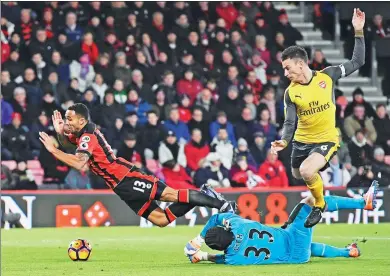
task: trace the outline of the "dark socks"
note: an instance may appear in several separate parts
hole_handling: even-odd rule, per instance
[[[174,203],[168,207],[164,210],[166,216],[169,222],[175,221],[174,220],[178,217],[180,217],[184,215],[188,212],[193,208],[196,206],[194,205],[183,203]]]

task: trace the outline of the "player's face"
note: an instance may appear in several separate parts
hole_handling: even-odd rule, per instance
[[[300,77],[303,73],[303,60],[294,59],[290,59],[290,58],[283,61],[282,62],[282,66],[284,70],[284,74],[290,81],[294,82],[298,82],[298,81]]]
[[[80,116],[76,115],[75,111],[73,110],[67,110],[65,114],[65,127],[68,128],[68,129],[70,133],[75,134],[79,132],[83,126],[84,122],[85,124],[85,119]]]

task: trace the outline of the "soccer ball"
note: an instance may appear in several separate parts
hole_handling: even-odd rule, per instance
[[[89,258],[91,254],[92,248],[89,242],[83,239],[76,239],[71,242],[68,249],[68,255],[72,261],[87,261]]]

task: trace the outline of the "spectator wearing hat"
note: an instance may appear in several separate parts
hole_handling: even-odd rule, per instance
[[[205,88],[198,94],[198,96],[196,100],[195,105],[202,108],[204,119],[205,120],[209,122],[210,121],[215,117],[217,107],[212,94],[210,90],[211,89]]]
[[[274,33],[270,23],[266,21],[263,14],[262,13],[258,13],[255,18],[255,22],[248,27],[248,31],[250,35],[250,37],[255,38],[259,35],[261,35],[265,37],[267,41],[273,41],[273,35]],[[256,41],[251,41],[249,42],[253,43]]]
[[[204,119],[204,111],[203,107],[195,106],[192,111],[192,116],[191,120],[187,123],[190,132],[193,133],[194,129],[198,129],[201,133],[202,141],[209,143],[210,141],[209,129],[209,125],[208,121]]]
[[[77,16],[73,11],[72,13],[71,11],[67,13],[66,16],[65,26],[63,30],[64,32],[71,42],[77,42],[81,40],[83,34],[83,30],[77,23]]]
[[[116,117],[117,118],[124,118],[126,111],[125,113],[125,108],[123,105],[119,104],[115,101],[115,99],[113,91],[108,90],[105,95],[104,99],[104,103],[99,107],[97,114],[96,123],[102,127],[104,128],[108,128],[113,125],[115,124]]]
[[[265,180],[265,185],[272,188],[278,188],[276,187],[287,188],[289,185],[288,179],[285,168],[282,162],[278,160],[278,156],[272,153],[271,154],[271,150],[268,150],[266,159],[262,165],[258,169],[258,174],[261,178]]]
[[[299,41],[303,39],[302,35],[297,29],[292,26],[288,20],[288,16],[286,11],[285,10],[281,10],[279,17],[279,22],[276,26],[275,28],[277,32],[281,32],[284,36],[286,40],[286,45],[288,46],[295,45],[297,41]]]
[[[239,94],[239,91],[237,87],[233,85],[228,88],[227,95],[227,97],[223,97],[221,96],[218,101],[217,106],[218,110],[224,111],[227,115],[228,120],[232,122],[233,124],[237,123],[240,119],[240,117],[244,104]]]
[[[184,150],[184,144],[179,142],[174,132],[170,130],[168,130],[165,138],[160,144],[158,150],[158,156],[160,164],[161,164],[166,167],[166,163],[172,161],[172,160],[177,164],[183,167],[183,168],[187,167],[187,159]]]
[[[94,65],[98,59],[99,55],[99,50],[94,40],[93,34],[90,32],[88,32],[83,35],[83,40],[81,43],[81,51],[89,56],[91,66],[92,65]]]
[[[31,160],[32,156],[30,146],[29,133],[27,127],[22,125],[22,115],[19,113],[12,113],[12,124],[5,127],[1,135],[2,139],[3,147],[9,152],[11,152],[12,156],[12,160],[21,161]]]
[[[210,151],[209,145],[206,143],[202,136],[202,134],[201,130],[197,129],[193,129],[192,132],[191,139],[188,144],[185,145],[184,151],[186,156],[187,162],[187,168],[193,172],[197,171],[201,166],[201,165],[204,161],[204,160]]]
[[[1,109],[1,126],[3,127],[7,125],[11,124],[12,120],[13,109],[11,104],[4,100],[4,99],[1,93],[0,95]]]
[[[389,116],[386,111],[386,106],[382,104],[378,104],[376,107],[376,115],[377,115],[373,122],[376,130],[377,132],[377,138],[376,143],[381,146],[384,150],[386,155],[390,155],[390,121]]]
[[[177,91],[179,95],[185,94],[189,96],[191,100],[191,104],[196,100],[197,96],[199,93],[203,88],[203,87],[202,83],[198,80],[194,78],[194,74],[192,70],[189,68],[185,70],[184,74],[184,78],[178,81],[176,87]]]
[[[250,164],[248,164],[247,159],[245,156],[239,156],[236,160],[230,171],[230,178],[232,182],[232,186],[235,187],[246,187],[250,189],[255,187],[261,184],[264,184],[264,181],[260,176],[256,175],[256,167]]]
[[[372,146],[368,144],[368,141],[364,135],[364,134],[363,130],[358,129],[355,133],[348,145],[349,151],[351,158],[351,162],[354,167],[358,168],[359,172],[360,168],[369,163],[372,158],[373,152],[373,148]]]
[[[374,126],[372,119],[368,118],[366,114],[364,105],[355,105],[353,110],[353,114],[347,117],[344,121],[344,127],[346,135],[351,139],[358,129],[362,129],[363,132],[368,141],[367,141],[370,145],[374,144],[377,138],[377,133]]]
[[[25,64],[22,59],[21,61],[20,54],[17,50],[13,50],[10,54],[10,58],[3,64],[3,68],[9,71],[10,75],[10,79],[16,83],[17,84],[19,84],[23,82],[23,77],[25,68]]]
[[[71,79],[77,78],[76,79],[78,80],[79,84],[79,88],[81,92],[84,92],[87,87],[91,86],[92,83],[95,76],[95,72],[93,67],[90,63],[90,60],[88,55],[87,54],[83,54],[79,59],[79,63],[75,60],[72,61],[69,67],[70,71],[70,75]]]
[[[225,128],[228,134],[228,141],[229,139],[235,148],[237,146],[237,142],[235,134],[234,127],[232,123],[228,121],[226,113],[223,111],[219,111],[217,114],[216,120],[210,124],[210,137],[212,141],[217,135],[220,128]]]
[[[202,167],[197,170],[194,177],[194,180],[196,187],[200,188],[202,185],[207,184],[214,188],[229,188],[231,185],[229,179],[229,170],[223,165],[222,160],[218,153],[214,152],[210,152],[206,157],[206,159]]]
[[[337,151],[338,161],[342,167],[346,169],[349,173],[351,178],[352,177],[356,174],[357,170],[352,164],[352,162],[351,157],[349,152],[348,143],[343,142],[343,138],[342,133],[340,129],[338,129],[339,139],[339,147]]]
[[[376,114],[374,109],[371,104],[364,99],[364,94],[363,90],[359,87],[354,90],[353,95],[353,101],[348,104],[344,112],[344,116],[345,118],[351,115],[353,112],[356,105],[363,105],[365,110],[365,115],[369,118],[376,118]]]
[[[147,112],[147,122],[141,130],[139,140],[145,155],[145,150],[148,149],[153,152],[153,157],[155,160],[158,159],[158,149],[160,142],[164,140],[166,134],[166,130],[164,129],[163,125],[159,123],[159,118],[156,112],[153,109]]]
[[[226,29],[229,30],[231,29],[238,16],[239,13],[232,3],[225,1],[220,3],[219,3],[216,8],[216,12],[218,16],[224,19],[226,23]]]
[[[170,110],[169,119],[164,122],[164,128],[168,131],[173,131],[177,139],[180,143],[189,141],[190,139],[190,135],[189,133],[188,126],[184,123],[180,121],[180,116],[178,108],[175,107]]]
[[[123,138],[123,141],[119,147],[117,154],[117,157],[121,157],[129,161],[134,164],[139,168],[142,167],[142,158],[140,153],[139,152],[139,148],[137,144],[137,137],[135,133],[126,133]]]
[[[12,102],[11,100],[12,107],[15,113],[20,114],[22,117],[22,121],[24,125],[30,126],[35,118],[36,118],[38,113],[39,113],[38,106],[32,104],[27,101],[26,90],[22,87],[16,87],[13,94],[14,96]]]
[[[61,81],[59,80],[58,75],[56,71],[51,71],[53,72],[50,72],[47,80],[43,80],[41,85],[43,92],[44,93],[49,92],[53,94],[55,98],[57,104],[59,105],[65,102],[69,97],[67,93],[67,85]]]
[[[45,29],[39,28],[36,32],[35,37],[36,39],[31,42],[29,46],[29,51],[31,55],[35,53],[39,53],[41,54],[44,61],[49,62],[51,59],[52,52],[53,52],[55,47],[53,42],[47,37],[47,33]]]
[[[246,161],[249,165],[255,167],[255,169],[258,165],[255,160],[248,147],[248,145],[247,141],[243,138],[239,138],[238,141],[238,145],[234,153],[234,160],[237,160],[239,157],[244,156],[246,160]]]
[[[249,149],[256,163],[261,165],[264,161],[266,158],[266,151],[267,149],[265,148],[266,142],[266,137],[265,137],[263,132],[259,131],[258,131],[253,134],[253,142]]]
[[[42,144],[39,139],[39,132],[51,133],[51,135],[54,131],[54,127],[51,124],[49,117],[50,115],[45,112],[46,111],[41,111],[41,112],[38,117],[34,122],[31,127],[29,134],[30,147],[33,151],[33,153],[38,153],[36,156],[40,155],[39,154],[39,152],[42,148]]]
[[[332,64],[328,63],[324,56],[323,52],[319,49],[316,49],[314,52],[313,59],[310,65],[309,66],[312,70],[316,70],[318,71],[322,70],[331,65]]]
[[[11,76],[9,71],[7,69],[3,69],[1,72],[1,94],[5,101],[11,101],[13,97],[13,92],[16,87],[16,84],[11,80]]]
[[[380,184],[384,186],[386,185],[387,186],[390,180],[390,166],[384,162],[385,155],[385,151],[380,147],[378,147],[374,150],[373,157],[372,167],[372,171],[374,174],[374,179],[379,181]]]
[[[214,152],[218,153],[221,159],[221,161],[225,168],[230,169],[232,165],[233,158],[234,152],[234,148],[230,140],[229,139],[227,129],[224,127],[222,127],[218,129],[218,133],[217,134],[213,139],[210,145],[212,153],[213,152]]]
[[[137,111],[136,112],[139,120],[137,121],[142,125],[146,124],[147,119],[147,113],[151,108],[152,106],[139,96],[137,91],[135,89],[131,88],[128,93],[128,98],[125,105],[126,111],[127,112]]]
[[[215,61],[214,56],[214,51],[210,49],[209,49],[205,51],[204,61],[203,68],[203,72],[204,80],[215,79],[213,80],[219,81],[219,80],[222,75],[222,70],[219,66]]]
[[[254,125],[253,131],[256,132],[263,132],[267,140],[266,145],[266,149],[270,148],[271,144],[271,142],[278,139],[278,133],[275,125],[271,122],[270,111],[267,109],[263,109],[259,114],[259,119],[258,123]]]
[[[54,71],[57,72],[59,80],[68,85],[70,78],[69,64],[65,62],[62,58],[61,53],[58,51],[53,51],[51,58],[51,61],[49,66],[49,70],[50,72]]]

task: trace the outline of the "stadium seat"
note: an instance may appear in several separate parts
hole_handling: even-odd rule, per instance
[[[385,156],[385,160],[384,160],[387,165],[390,165],[390,155],[386,155],[388,156]]]
[[[42,168],[40,162],[37,160],[28,160],[27,163],[27,168],[30,169],[40,169]]]
[[[8,167],[11,171],[17,168],[17,164],[16,161],[12,160],[7,160],[9,161],[2,161],[1,164]]]

